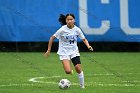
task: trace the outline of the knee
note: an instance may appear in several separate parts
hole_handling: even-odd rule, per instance
[[[78,63],[75,67],[75,69],[77,73],[81,73],[82,69],[80,64],[79,66]]]
[[[71,74],[71,71],[70,70],[66,70],[65,73],[67,74]]]

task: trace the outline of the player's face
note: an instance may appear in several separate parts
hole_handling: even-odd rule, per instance
[[[73,27],[75,22],[74,18],[71,16],[67,16],[66,21],[66,22],[69,27]]]

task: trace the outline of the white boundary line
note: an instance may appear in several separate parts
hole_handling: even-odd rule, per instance
[[[89,86],[117,86],[130,87],[140,86],[139,84],[126,84],[128,83],[132,82],[130,83],[136,83],[140,82],[140,81],[134,80],[136,81],[122,81],[120,82],[125,84],[121,84],[109,83],[108,84],[103,82],[88,82],[84,85]],[[40,83],[44,83],[49,84],[47,83],[52,84],[58,84],[58,82],[52,82],[48,81],[50,82],[46,81],[48,82],[42,81],[41,80],[41,79],[50,78],[57,78],[62,76],[51,76],[49,77],[37,77],[29,79],[30,83],[31,82],[37,83],[35,82]],[[80,85],[78,83],[74,83],[73,81],[72,85]]]
[[[37,79],[42,79],[47,78],[45,79],[50,78],[57,78],[62,76],[51,76],[49,77],[37,77],[29,79],[28,81],[33,82],[44,83],[57,84],[59,82],[52,82],[46,81],[48,82],[40,81]]]
[[[100,74],[88,74],[84,76],[113,76],[115,74],[107,73],[103,73],[105,74],[101,73],[103,74],[98,73]],[[140,73],[127,73],[123,74],[125,73],[121,74],[123,73],[117,73],[120,75],[136,75],[140,74]]]
[[[0,85],[0,87],[8,87],[21,86],[33,86],[35,84],[4,84],[6,85],[2,84],[4,85]]]
[[[131,87],[140,86],[140,84],[133,84],[134,83],[140,83],[140,80],[135,80],[131,81],[120,81],[125,84],[121,84],[109,83],[107,84],[103,82],[88,82],[84,85],[89,86],[118,86]],[[54,84],[58,84],[58,82],[51,82],[49,81],[45,82],[40,80],[50,78],[54,78],[63,77],[61,76],[50,76],[48,77],[35,77],[28,80],[29,81],[35,83],[39,83]],[[32,86],[35,84],[4,84],[6,85],[2,84],[1,83],[0,87],[6,87],[21,86]],[[115,74],[104,73],[106,74],[90,74],[84,76],[112,76]],[[124,75],[133,75],[140,74],[140,73],[127,73],[125,74]],[[78,83],[74,83],[73,81],[72,85],[80,85]],[[128,84],[128,83],[132,83],[132,84]],[[122,75],[121,73],[118,74]]]
[[[101,83],[95,82],[93,83],[87,83],[86,86],[103,86],[101,87],[110,86],[114,86],[118,87],[116,86],[123,87],[137,87],[135,86],[140,87],[140,85],[128,84],[111,84],[113,83],[108,84],[104,84],[100,82]],[[35,84],[8,84],[6,85],[0,85],[0,87],[10,87],[23,86],[33,86]],[[48,82],[52,84],[57,84],[57,82]],[[72,85],[80,85],[77,83],[72,83]],[[39,82],[42,83],[47,83],[45,82]]]

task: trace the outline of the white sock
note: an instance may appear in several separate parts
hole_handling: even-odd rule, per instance
[[[81,88],[82,87],[84,87],[84,76],[83,71],[79,74],[78,75],[78,76]]]

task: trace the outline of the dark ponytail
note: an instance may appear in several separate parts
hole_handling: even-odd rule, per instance
[[[59,21],[61,25],[66,25],[67,23],[66,24],[66,19],[68,16],[72,16],[75,20],[75,18],[74,14],[69,13],[71,14],[66,14],[66,16],[62,14],[60,14],[60,16],[58,20]]]
[[[60,14],[60,16],[58,20],[59,21],[61,25],[66,25],[66,16],[62,14]]]

